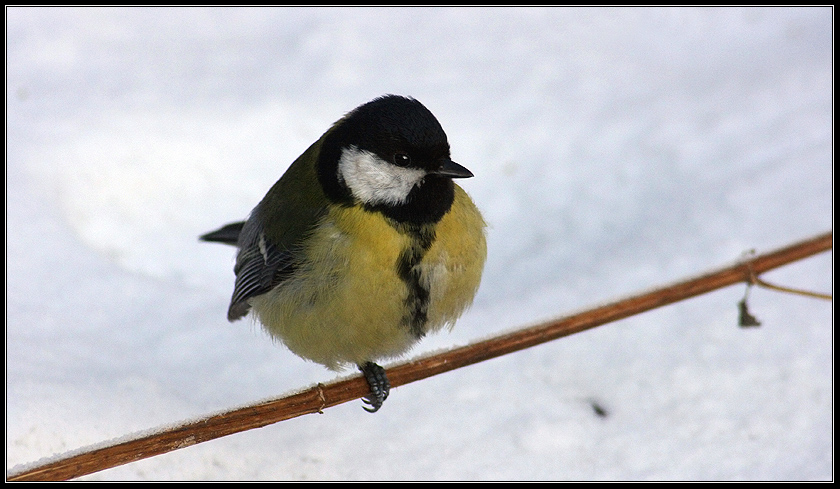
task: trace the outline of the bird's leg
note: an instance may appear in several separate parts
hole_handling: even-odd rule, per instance
[[[368,362],[358,366],[370,386],[370,394],[363,399],[364,402],[372,407],[364,407],[365,410],[372,413],[378,411],[389,394],[390,385],[384,369],[380,366],[372,362]]]

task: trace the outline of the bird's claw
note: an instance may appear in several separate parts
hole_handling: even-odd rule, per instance
[[[390,383],[383,368],[371,361],[359,366],[359,367],[370,387],[370,394],[362,399],[364,403],[371,407],[363,407],[367,411],[373,413],[379,410],[384,402],[387,398],[390,390]]]

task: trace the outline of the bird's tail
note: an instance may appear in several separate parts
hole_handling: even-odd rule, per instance
[[[200,236],[199,239],[203,241],[212,242],[216,242],[235,246],[237,245],[240,233],[245,223],[244,221],[228,224],[216,230]]]

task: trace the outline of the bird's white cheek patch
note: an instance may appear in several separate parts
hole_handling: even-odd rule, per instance
[[[397,205],[405,203],[406,199],[413,188],[421,183],[426,174],[424,170],[413,168],[402,168],[389,163],[370,152],[352,146],[343,150],[338,165],[338,176],[350,190],[354,197],[366,204],[378,204]]]

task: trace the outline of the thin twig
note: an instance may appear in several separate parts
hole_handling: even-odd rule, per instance
[[[753,275],[751,278],[751,282],[756,285],[769,289],[792,294],[831,301],[833,298],[832,294],[827,294],[811,291],[787,287],[772,284],[764,280],[757,276]]]
[[[633,296],[557,320],[527,328],[435,355],[420,358],[388,368],[387,374],[392,386],[400,386],[435,375],[520,350],[737,283],[749,283],[754,275],[832,249],[832,233],[828,232],[804,241],[692,278]],[[261,427],[305,414],[318,413],[327,408],[368,395],[369,387],[361,375],[325,385],[321,384],[298,393],[195,420],[167,430],[138,434],[132,439],[104,446],[79,450],[54,461],[8,474],[7,480],[67,480],[246,430]]]

